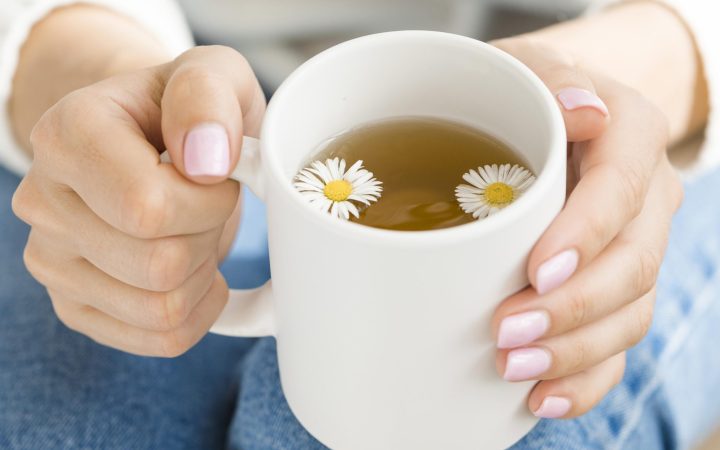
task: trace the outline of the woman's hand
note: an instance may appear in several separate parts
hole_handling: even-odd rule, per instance
[[[25,251],[25,262],[32,275],[47,287],[57,315],[65,324],[99,342],[131,353],[172,357],[185,352],[205,334],[224,307],[229,291],[216,266],[230,245],[237,223],[239,184],[225,179],[238,162],[243,135],[257,135],[266,102],[252,71],[245,59],[233,50],[221,46],[192,49],[170,63],[107,79],[69,94],[43,115],[30,136],[35,157],[32,167],[15,194],[12,207],[17,215],[33,227]],[[160,164],[160,153],[167,148],[175,165]]]
[[[515,56],[535,71],[555,95],[564,118],[570,143],[568,154],[568,196],[566,205],[535,246],[529,259],[528,274],[532,286],[506,299],[496,311],[492,322],[498,344],[497,367],[499,372],[507,381],[540,380],[529,397],[528,406],[536,416],[548,418],[571,418],[585,413],[600,401],[622,378],[625,364],[625,351],[643,339],[651,325],[656,279],[667,243],[671,219],[682,199],[681,184],[666,156],[668,134],[665,116],[637,92],[609,78],[583,70],[571,57],[539,44],[527,36],[496,41],[496,46]]]

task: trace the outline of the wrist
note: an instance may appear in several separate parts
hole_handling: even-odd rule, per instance
[[[15,73],[10,101],[10,117],[12,127],[18,141],[28,151],[30,131],[42,114],[61,98],[70,92],[124,71],[132,70],[167,61],[169,57],[159,43],[143,29],[131,20],[104,8],[86,5],[75,5],[56,9],[33,28],[23,46]]]
[[[528,37],[542,44],[570,55],[578,66],[615,79],[639,91],[665,113],[669,122],[671,138],[674,142],[696,131],[704,125],[708,115],[707,90],[700,56],[691,31],[677,12],[662,1],[624,1],[601,12],[530,33]]]

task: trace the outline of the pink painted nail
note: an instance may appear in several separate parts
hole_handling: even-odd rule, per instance
[[[574,273],[577,268],[579,257],[578,252],[574,249],[569,249],[558,254],[544,262],[538,269],[536,275],[536,289],[539,294],[542,295],[558,287],[568,279]]]
[[[184,150],[184,158],[185,168],[188,174],[192,176],[223,176],[227,175],[229,168],[229,144],[227,132],[223,126],[213,123],[208,123],[196,126],[188,133],[185,139]]]
[[[534,341],[546,333],[549,327],[549,318],[547,313],[543,311],[533,311],[509,316],[502,320],[499,329],[497,346],[502,349],[513,348],[528,344]]]
[[[608,116],[609,112],[607,107],[603,101],[595,94],[588,90],[572,87],[561,89],[557,94],[557,98],[566,110],[570,111],[587,107],[596,109],[604,115]]]
[[[543,349],[537,348],[524,348],[510,351],[507,356],[506,369],[504,375],[504,379],[508,381],[520,381],[532,379],[545,372],[550,368],[551,360],[549,353]]]
[[[560,418],[568,413],[571,407],[571,402],[568,398],[553,396],[549,396],[545,398],[540,406],[533,414],[538,417],[552,419]]]

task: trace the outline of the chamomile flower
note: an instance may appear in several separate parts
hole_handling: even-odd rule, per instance
[[[329,212],[332,216],[348,220],[351,214],[357,218],[360,214],[355,202],[369,205],[380,198],[382,189],[381,182],[376,180],[372,173],[362,167],[362,160],[357,161],[345,172],[346,161],[337,157],[333,159],[327,159],[324,164],[320,161],[315,161],[308,167],[300,171],[296,176],[293,184],[304,197],[308,199],[311,205],[322,211]]]
[[[515,201],[531,186],[535,179],[531,172],[521,166],[508,164],[498,165],[494,164],[481,167],[476,170],[471,170],[463,175],[463,179],[471,185],[462,184],[456,187],[455,194],[462,209],[477,219],[481,219],[498,212]]]

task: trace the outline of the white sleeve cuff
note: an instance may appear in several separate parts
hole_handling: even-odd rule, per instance
[[[31,165],[30,157],[20,147],[15,139],[10,125],[8,103],[12,88],[13,79],[18,62],[20,51],[33,26],[56,8],[76,3],[92,4],[105,7],[127,16],[141,24],[165,46],[173,57],[178,55],[192,46],[193,42],[189,29],[179,8],[173,0],[3,0],[0,6],[0,164],[18,174],[25,174]]]

